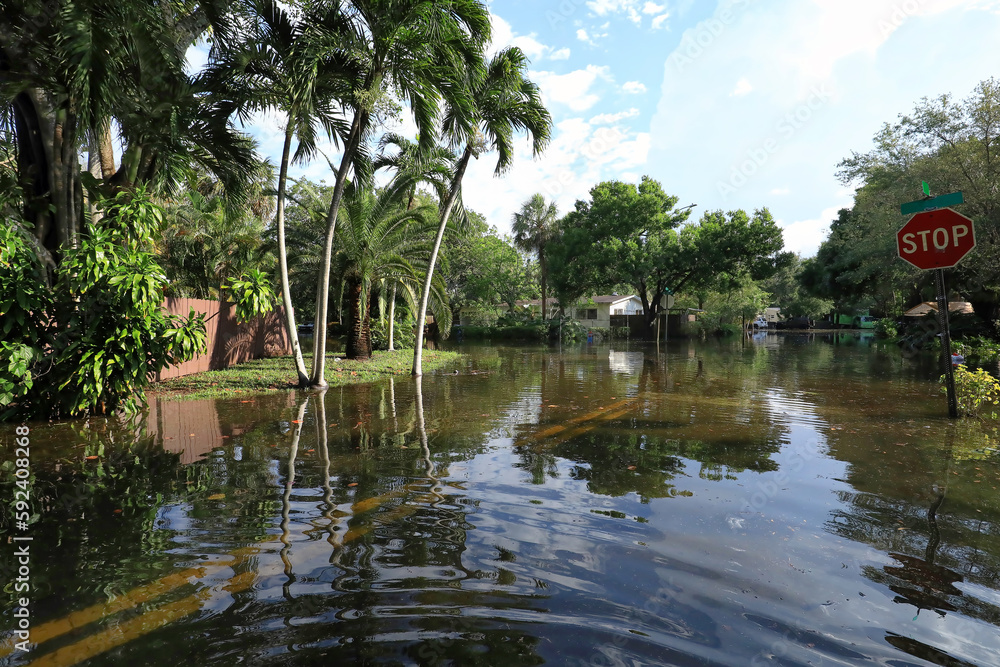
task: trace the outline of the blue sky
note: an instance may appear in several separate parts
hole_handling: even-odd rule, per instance
[[[465,205],[486,215],[490,223],[508,232],[512,213],[533,193],[541,192],[565,213],[599,181],[611,179],[634,181],[649,174],[680,199],[679,205],[696,204],[695,217],[707,210],[768,207],[783,229],[787,248],[809,256],[815,253],[838,209],[851,204],[853,190],[836,181],[836,164],[853,151],[866,152],[879,126],[910,110],[921,97],[949,93],[959,98],[969,95],[978,81],[1000,74],[1000,0],[550,0],[495,0],[489,4],[494,18],[494,49],[509,44],[520,46],[531,59],[531,76],[540,86],[554,121],[553,139],[542,158],[532,159],[527,141],[520,142],[513,169],[501,179],[493,177],[494,156],[484,155],[470,166],[464,182]],[[260,117],[251,130],[274,161],[280,152],[281,118]],[[317,179],[330,177],[322,159],[292,172]],[[405,117],[397,130],[412,134],[412,121]]]

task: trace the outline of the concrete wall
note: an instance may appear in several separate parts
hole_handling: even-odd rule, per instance
[[[157,375],[156,381],[212,370],[224,369],[241,362],[262,357],[281,356],[291,354],[291,349],[283,323],[284,313],[280,306],[270,313],[241,324],[236,321],[234,303],[184,298],[166,298],[162,306],[167,313],[186,317],[192,308],[206,317],[206,352],[187,362],[166,368]]]

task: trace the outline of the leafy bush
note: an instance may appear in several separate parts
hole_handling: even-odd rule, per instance
[[[964,416],[968,416],[983,419],[997,419],[995,406],[1000,405],[1000,381],[982,368],[971,372],[963,363],[954,369],[955,387],[959,413]],[[946,380],[946,376],[942,375],[940,379],[943,385]],[[947,386],[941,388],[943,394],[947,392]]]
[[[23,415],[42,417],[73,416],[89,412],[107,413],[120,409],[131,411],[139,407],[151,377],[166,366],[190,359],[206,345],[204,317],[193,312],[185,319],[165,314],[160,308],[167,279],[152,255],[153,237],[163,219],[160,211],[143,192],[123,193],[105,203],[105,215],[99,224],[89,226],[76,248],[64,249],[62,261],[56,269],[54,290],[46,288],[45,269],[22,222],[6,221],[0,227],[0,312],[4,317],[4,343],[0,348],[0,408],[6,408],[0,419]],[[240,286],[242,296],[249,293]]]
[[[412,349],[415,342],[414,320],[410,319],[403,322],[396,322],[393,329],[393,343],[394,349]],[[388,350],[388,318],[375,322],[371,328],[371,340],[373,350]]]
[[[873,330],[876,337],[883,338],[896,338],[898,335],[898,329],[895,321],[891,318],[881,318],[876,321]]]
[[[718,335],[725,336],[729,336],[742,335],[743,331],[742,327],[740,325],[728,323],[719,324],[719,327],[717,331]]]

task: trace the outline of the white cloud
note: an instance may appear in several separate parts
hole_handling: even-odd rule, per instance
[[[843,206],[835,206],[824,209],[817,219],[803,220],[786,224],[777,222],[782,229],[785,249],[789,251],[798,253],[804,257],[815,256],[819,246],[829,235],[830,223],[836,219],[839,210]]]
[[[637,117],[640,114],[639,109],[633,107],[627,110],[611,114],[600,114],[591,118],[589,122],[591,125],[614,124],[624,119]]]
[[[670,13],[664,13],[664,14],[657,16],[652,20],[651,25],[652,29],[657,30],[664,26],[666,22],[670,17]]]
[[[492,26],[492,41],[487,53],[492,56],[503,48],[511,46],[518,47],[532,61],[537,61],[548,57],[554,60],[567,59],[569,55],[569,50],[565,48],[557,50],[537,40],[536,32],[526,35],[517,35],[507,21],[495,14],[491,14]]]
[[[644,173],[650,146],[650,134],[643,132],[634,132],[626,128],[599,125],[575,116],[557,123],[553,128],[553,140],[542,156],[533,160],[526,140],[517,144],[514,169],[502,178],[494,178],[492,174],[496,156],[487,155],[472,163],[463,182],[463,193],[467,206],[484,214],[491,225],[496,225],[501,232],[509,232],[511,216],[533,193],[541,193],[546,199],[555,201],[561,214],[573,209],[575,200],[587,197],[591,187],[604,180],[617,179],[636,181],[638,173]]]
[[[737,83],[733,91],[728,95],[739,97],[750,93],[754,89],[747,78],[743,76]]]
[[[642,12],[649,15],[662,13],[666,9],[666,5],[658,5],[651,1],[647,1],[642,8]]]
[[[611,80],[608,68],[589,64],[585,69],[572,71],[566,74],[559,75],[548,71],[531,72],[530,77],[539,85],[545,102],[554,102],[566,105],[573,111],[578,112],[587,110],[595,104],[601,97],[590,89],[598,79]]]
[[[854,150],[865,153],[882,124],[913,108],[922,97],[951,93],[961,99],[979,82],[1000,70],[1000,51],[982,45],[1000,30],[1000,16],[981,10],[977,0],[922,0],[918,2],[875,3],[868,0],[776,0],[766,4],[720,0],[714,15],[686,29],[664,64],[658,106],[650,121],[652,144],[649,174],[710,210],[769,206],[775,218],[785,220],[787,246],[807,254],[815,251],[837,209],[852,202],[836,178],[837,164]],[[905,76],[910,71],[921,72],[919,77]]]
[[[625,93],[634,94],[638,94],[647,92],[647,87],[640,82],[636,81],[630,81],[622,84],[622,89]]]
[[[581,28],[577,30],[576,35],[577,39],[581,41],[590,42],[590,37],[585,29]]]

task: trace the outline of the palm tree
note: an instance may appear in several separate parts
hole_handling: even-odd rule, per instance
[[[441,97],[456,107],[468,107],[468,87],[455,84],[475,75],[482,62],[479,54],[491,36],[489,8],[480,0],[355,0],[351,3],[350,16],[357,40],[350,45],[353,78],[350,96],[341,99],[352,117],[327,216],[327,232],[323,249],[324,259],[317,285],[317,321],[320,325],[314,339],[314,356],[311,382],[313,386],[325,387],[325,354],[328,289],[338,215],[350,167],[354,166],[354,180],[365,182],[372,172],[364,167],[371,134],[391,91],[408,103],[414,115],[423,146],[429,149],[435,142],[435,128]]]
[[[519,48],[511,47],[498,52],[489,63],[483,75],[472,82],[472,89],[468,98],[474,100],[473,106],[450,105],[444,121],[444,129],[452,139],[453,145],[464,145],[464,149],[454,171],[447,198],[442,206],[440,222],[431,255],[418,310],[417,327],[412,374],[418,376],[422,374],[421,361],[422,357],[423,329],[430,292],[434,266],[450,216],[460,198],[461,184],[470,159],[488,148],[499,153],[494,175],[500,175],[510,168],[513,158],[513,137],[516,131],[523,131],[531,135],[533,154],[538,155],[549,141],[551,128],[551,116],[542,103],[538,86],[525,77],[528,60]]]
[[[35,0],[14,0],[0,4],[0,105],[13,120],[13,132],[18,138],[18,171],[27,176],[26,198],[34,201],[24,209],[48,264],[54,267],[62,249],[75,245],[84,227],[83,188],[115,191],[150,184],[154,190],[170,190],[178,184],[181,168],[199,162],[226,183],[231,194],[239,193],[239,180],[256,165],[251,139],[235,131],[229,121],[229,107],[184,73],[184,51],[191,40],[211,25],[218,37],[226,34],[227,14],[235,10],[219,0],[166,5],[132,0],[42,3]],[[81,180],[80,153],[99,151],[101,157],[98,183]],[[118,128],[126,150],[121,166],[116,168],[109,147],[111,120]]]
[[[294,361],[300,386],[308,386],[309,378],[299,343],[290,288],[285,230],[285,203],[289,162],[307,160],[316,153],[317,129],[321,128],[336,142],[348,133],[341,112],[340,100],[350,94],[351,62],[345,55],[345,48],[351,39],[348,20],[339,5],[317,5],[312,12],[297,19],[276,0],[257,0],[253,3],[254,19],[241,40],[216,51],[205,78],[219,86],[227,86],[235,95],[241,115],[255,111],[279,109],[287,114],[277,186],[275,223],[277,234],[280,281],[286,328],[293,350]],[[298,144],[293,158],[291,151],[292,143],[297,138]]]
[[[398,178],[377,194],[352,183],[346,188],[338,237],[338,249],[334,259],[342,278],[350,310],[350,325],[348,330],[347,357],[353,359],[368,359],[371,354],[370,322],[373,291],[381,285],[400,287],[416,292],[429,251],[429,240],[436,224],[436,208],[428,203],[409,209],[402,206],[401,197],[412,184],[411,178]],[[439,284],[437,290],[443,304],[443,286]]]
[[[521,210],[513,215],[512,229],[514,236],[513,240],[516,247],[525,252],[536,252],[539,260],[539,267],[542,304],[542,320],[546,320],[546,280],[547,276],[546,271],[545,249],[547,244],[553,237],[557,216],[557,210],[554,202],[546,204],[543,196],[536,193],[522,205]]]

